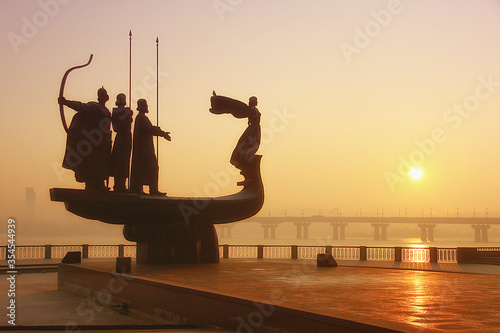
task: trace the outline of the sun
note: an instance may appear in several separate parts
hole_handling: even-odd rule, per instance
[[[416,180],[420,179],[423,175],[423,173],[421,169],[417,168],[413,168],[410,172],[410,176],[415,180]]]

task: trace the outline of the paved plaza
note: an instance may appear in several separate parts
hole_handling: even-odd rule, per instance
[[[423,263],[407,264],[396,264],[392,262],[371,262],[367,263],[339,261],[339,268],[317,268],[315,260],[244,260],[228,259],[218,264],[157,266],[133,264],[131,276],[151,281],[245,299],[273,306],[254,309],[262,313],[263,323],[273,315],[273,307],[280,307],[318,314],[405,332],[497,332],[500,328],[500,267],[484,265],[432,264]],[[84,297],[57,290],[57,273],[18,275],[16,296],[18,325],[65,325],[71,322],[82,324],[91,317],[85,311],[93,307]],[[120,324],[128,325],[155,324],[155,320],[129,316],[109,308],[99,307],[101,311],[95,311],[91,321],[93,325]],[[111,261],[85,262],[80,266],[110,272],[115,264]],[[2,278],[0,284],[0,306],[5,310],[8,285],[6,279]]]

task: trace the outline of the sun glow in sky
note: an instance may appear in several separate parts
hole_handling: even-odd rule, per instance
[[[62,74],[70,67],[85,63],[91,53],[95,55],[92,64],[69,75],[64,97],[84,101],[96,100],[96,90],[104,84],[111,97],[108,108],[112,109],[116,94],[128,91],[129,33],[132,29],[132,108],[140,96],[149,100],[152,121],[156,122],[156,37],[159,37],[160,127],[172,133],[172,142],[160,141],[160,189],[176,196],[219,195],[237,192],[240,178],[229,163],[231,152],[247,124],[230,116],[216,116],[208,113],[211,91],[247,102],[249,96],[257,95],[262,116],[262,170],[267,199],[261,214],[283,215],[317,214],[319,210],[328,215],[338,208],[347,216],[362,208],[367,217],[383,207],[387,215],[406,207],[410,215],[417,215],[422,208],[433,207],[436,216],[450,207],[460,207],[464,216],[476,208],[489,207],[490,216],[500,216],[500,182],[496,177],[500,161],[500,30],[500,1],[433,0],[315,1],[288,0],[278,1],[144,1],[48,0],[16,1],[0,0],[1,68],[0,90],[2,103],[0,184],[1,215],[6,217],[23,212],[25,187],[35,187],[40,209],[59,211],[64,207],[48,202],[49,187],[83,187],[75,182],[73,173],[60,168],[66,139],[59,117],[57,101]],[[416,187],[409,174],[412,165],[420,165],[426,174]],[[211,184],[217,184],[217,193],[207,193]],[[75,113],[66,109],[68,123]]]
[[[410,172],[410,176],[415,180],[419,180],[423,175],[423,171],[421,169],[417,168],[413,168]]]

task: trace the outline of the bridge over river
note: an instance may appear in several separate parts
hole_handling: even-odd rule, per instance
[[[263,228],[264,234],[264,238],[276,239],[276,230],[279,224],[284,223],[294,223],[297,229],[297,239],[308,239],[309,231],[309,226],[313,223],[329,223],[333,229],[333,240],[344,240],[346,227],[350,224],[359,223],[371,224],[374,229],[374,240],[387,240],[387,228],[392,224],[416,224],[420,229],[420,236],[422,241],[434,241],[434,228],[438,225],[464,224],[470,225],[474,233],[474,240],[477,242],[488,242],[488,229],[493,225],[500,224],[500,218],[488,217],[367,217],[338,217],[319,215],[315,215],[308,217],[303,216],[259,217],[253,217],[244,221],[250,223],[259,223]],[[222,237],[230,237],[232,225],[219,225],[218,228]]]

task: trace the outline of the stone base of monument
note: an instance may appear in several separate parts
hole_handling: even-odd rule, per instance
[[[205,222],[199,222],[188,224],[181,222],[173,222],[169,224],[153,223],[148,223],[126,224],[123,230],[124,237],[129,241],[133,241],[137,243],[136,252],[137,264],[148,264],[209,263],[219,263],[219,257],[218,240],[215,228],[211,223]]]
[[[115,272],[118,273],[130,273],[131,271],[131,257],[117,257],[116,260],[116,265]]]
[[[295,289],[289,290],[289,273],[304,265],[273,263],[258,263],[254,261],[224,262],[214,265],[188,265],[184,264],[138,265],[133,260],[131,274],[115,274],[115,262],[109,262],[86,262],[79,264],[63,264],[59,265],[58,288],[85,296],[96,301],[99,306],[104,305],[114,309],[119,308],[133,316],[166,321],[170,324],[191,324],[201,328],[218,328],[241,332],[396,332],[392,330],[350,319],[339,318],[325,306],[336,295],[328,295],[328,287],[305,291],[308,295],[301,301],[295,302],[290,299],[300,291],[294,281]],[[315,263],[311,260],[310,267],[304,274],[315,274]]]
[[[317,254],[317,266],[320,267],[337,267],[337,263],[330,252],[325,254]]]
[[[62,263],[81,263],[81,252],[77,251],[73,251],[71,252],[67,252],[63,259],[62,258]]]

